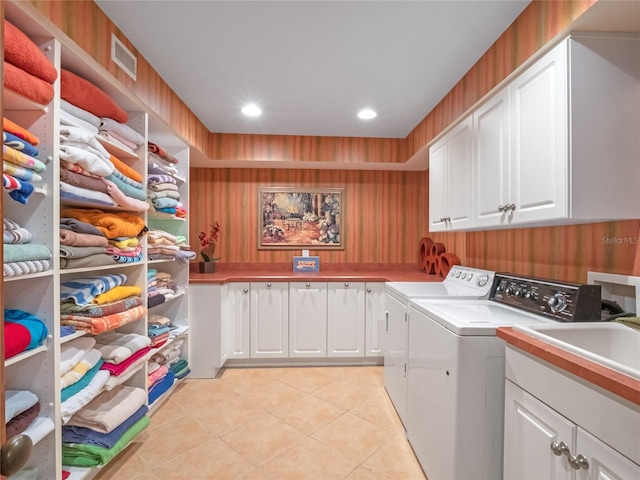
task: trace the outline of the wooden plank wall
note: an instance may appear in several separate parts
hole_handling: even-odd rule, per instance
[[[290,263],[294,254],[299,255],[300,251],[258,250],[258,203],[257,190],[259,186],[344,187],[344,250],[321,251],[311,249],[311,255],[320,255],[321,263],[417,263],[419,242],[422,233],[427,230],[428,203],[427,172],[356,171],[346,170],[220,169],[192,168],[191,201],[192,213],[197,207],[197,214],[191,216],[190,235],[193,244],[197,243],[198,233],[209,228],[209,224],[216,220],[220,222],[222,230],[216,253],[224,262],[273,263]]]

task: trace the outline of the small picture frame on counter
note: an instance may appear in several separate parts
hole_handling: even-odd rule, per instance
[[[293,256],[293,272],[319,272],[320,268],[320,261],[318,256]]]

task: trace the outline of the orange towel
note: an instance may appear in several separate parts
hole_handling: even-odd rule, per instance
[[[116,157],[111,154],[110,159],[116,169],[121,173],[127,177],[138,182],[142,183],[143,179],[142,180],[142,175]]]
[[[55,68],[36,44],[19,29],[5,19],[4,24],[4,60],[32,75],[33,75],[51,84],[57,79],[57,72]]]
[[[66,208],[61,211],[62,217],[70,217],[95,226],[109,239],[120,237],[136,237],[142,234],[146,228],[144,220],[140,217],[126,212],[107,212],[97,209]]]
[[[39,145],[39,139],[29,131],[18,125],[5,117],[3,117],[3,130],[11,133],[28,142],[33,145]]]
[[[61,98],[74,105],[99,117],[105,117],[113,119],[121,123],[127,123],[129,114],[120,107],[104,92],[92,83],[82,78],[67,70],[61,69]]]
[[[4,64],[4,87],[21,95],[41,105],[48,105],[53,98],[54,94],[53,86],[49,83],[5,61]]]

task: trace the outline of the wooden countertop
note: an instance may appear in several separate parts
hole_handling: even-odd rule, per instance
[[[443,280],[442,276],[430,275],[420,271],[394,270],[364,271],[350,270],[322,270],[318,272],[299,273],[279,271],[269,272],[268,271],[247,269],[242,271],[222,271],[210,274],[205,274],[189,272],[189,284],[222,284],[232,282],[306,282],[314,281],[375,282],[401,281],[422,282],[439,282]]]
[[[533,355],[585,380],[636,404],[640,405],[640,381],[599,364],[590,361],[584,358],[525,334],[510,327],[499,327],[496,332],[497,336],[509,344]]]

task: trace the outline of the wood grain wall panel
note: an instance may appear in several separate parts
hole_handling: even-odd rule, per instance
[[[477,267],[500,271],[580,282],[587,282],[587,271],[599,271],[627,275],[640,275],[638,268],[638,247],[640,231],[640,220],[635,220],[566,226],[472,232],[466,233],[467,249],[466,256],[468,263]]]
[[[311,253],[319,255],[323,263],[417,263],[419,239],[427,228],[428,201],[426,172],[408,172],[296,169],[216,169],[192,168],[192,180],[190,186],[190,235],[195,244],[200,231],[207,229],[212,221],[219,220],[222,230],[216,253],[226,263],[287,263],[300,251],[282,250],[258,250],[258,209],[257,188],[264,186],[344,187],[344,250],[321,251],[311,249]]]
[[[224,160],[292,162],[335,162],[356,164],[387,163],[393,164],[402,163],[407,159],[404,139],[384,138],[336,137],[293,136],[273,135],[253,135],[210,133],[207,154],[208,158]]]
[[[598,0],[554,1],[540,1],[534,0],[442,100],[414,129],[407,137],[407,157],[412,156],[428,143],[541,48],[596,2]]]

